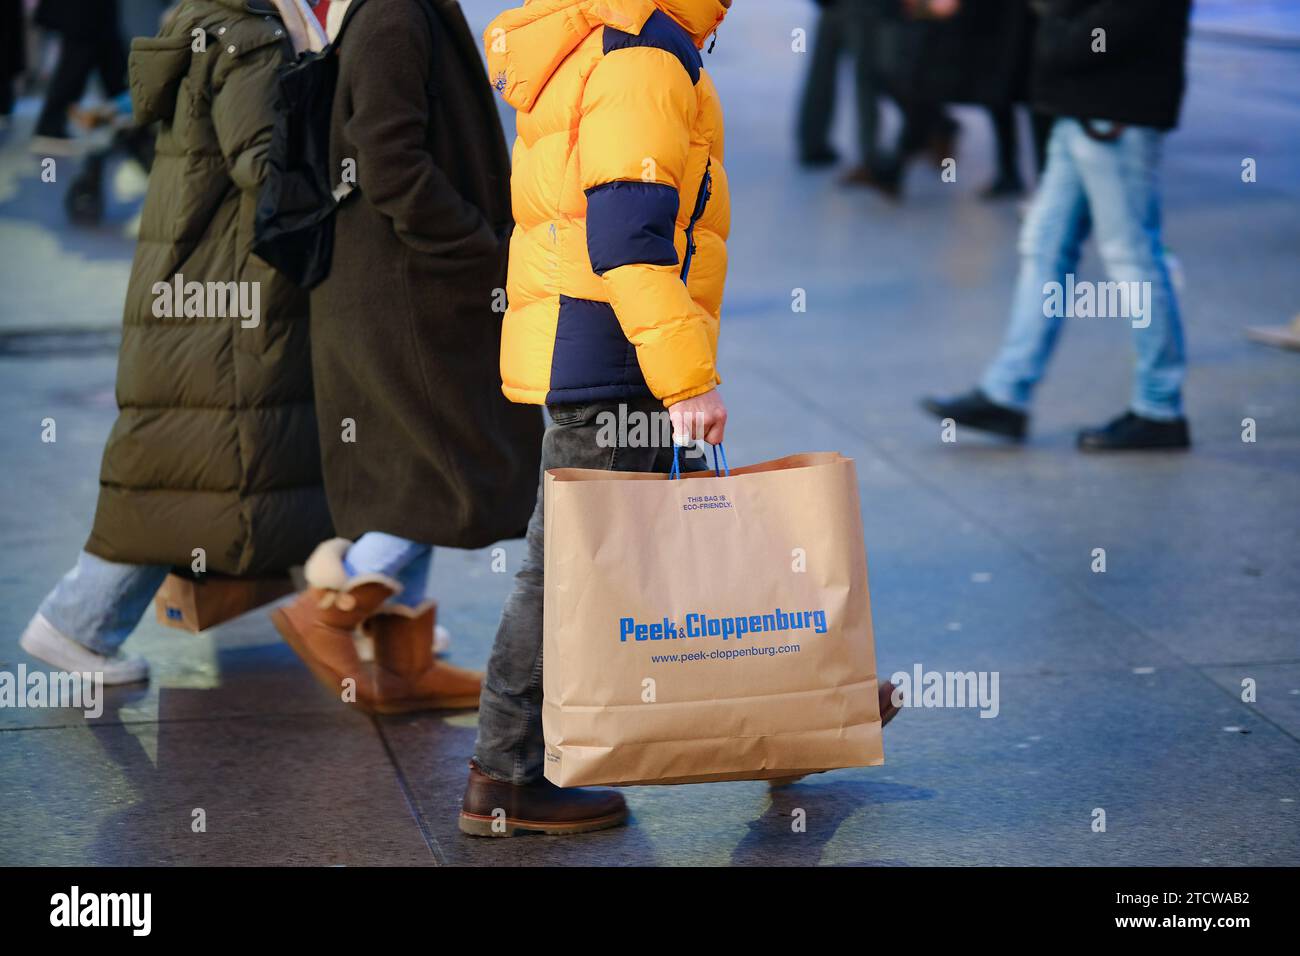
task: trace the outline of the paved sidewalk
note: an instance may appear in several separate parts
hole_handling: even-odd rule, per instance
[[[1292,47],[1300,46],[1300,6],[1292,0],[1195,0],[1193,8],[1193,28],[1200,36]]]
[[[963,433],[953,445],[914,407],[918,394],[968,386],[1001,333],[1015,266],[1016,207],[979,201],[993,166],[985,117],[966,110],[956,185],[917,167],[901,207],[836,188],[833,174],[801,174],[791,166],[791,109],[804,60],[789,52],[790,29],[808,26],[812,3],[739,4],[707,61],[727,109],[727,160],[734,210],[722,352],[732,465],[804,450],[836,449],[858,459],[880,674],[924,669],[1000,672],[1000,716],[988,721],[972,710],[907,710],[887,729],[884,767],[831,773],[772,794],[759,782],[629,790],[631,827],[580,837],[482,841],[460,835],[454,825],[476,718],[421,715],[373,720],[345,709],[317,686],[259,612],[198,637],[144,623],[129,645],[155,662],[148,689],[114,691],[99,721],[61,710],[0,710],[0,864],[752,864],[1300,864],[1300,419],[1300,357],[1246,341],[1245,325],[1285,323],[1300,309],[1296,264],[1300,216],[1300,52],[1196,41],[1184,128],[1168,140],[1166,235],[1185,272],[1184,303],[1193,368],[1187,397],[1196,450],[1177,456],[1085,457],[1073,451],[1073,430],[1120,412],[1129,389],[1129,330],[1098,319],[1071,327],[1037,407],[1032,442],[1013,449]],[[129,205],[100,230],[78,234],[61,223],[60,185],[41,186],[11,140],[0,146],[0,541],[0,671],[31,663],[16,646],[24,622],[82,544],[94,506],[98,457],[114,415],[112,336],[15,337],[4,330],[112,326],[132,249],[120,235]],[[489,552],[440,552],[434,574],[458,665],[483,666],[510,578],[493,572]],[[497,4],[472,0],[471,21],[480,26]],[[1242,158],[1258,160],[1259,182],[1240,182]],[[44,417],[57,420],[58,442],[39,441]],[[1089,571],[1095,547],[1107,549],[1107,573]],[[792,290],[806,289],[808,312],[791,313]],[[1245,417],[1257,421],[1258,442],[1240,441]],[[1257,682],[1257,703],[1241,702],[1243,679]],[[206,811],[207,832],[191,832],[194,809]],[[1095,808],[1106,810],[1107,832],[1091,831]],[[791,831],[794,809],[806,811],[807,832]]]

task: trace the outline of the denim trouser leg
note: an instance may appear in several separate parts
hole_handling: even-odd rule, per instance
[[[402,604],[413,608],[426,599],[433,552],[431,546],[380,532],[366,532],[350,547],[344,558],[344,567],[350,577],[371,573],[379,573],[397,579],[403,588],[395,598]]]
[[[540,778],[543,771],[544,747],[541,723],[544,581],[543,492],[539,486],[538,500],[526,533],[526,554],[515,580],[514,589],[504,607],[481,693],[478,736],[474,755],[476,764],[489,776],[520,785]],[[552,406],[552,420],[543,437],[541,468],[574,467],[618,471],[669,472],[672,460],[672,447],[606,448],[597,444],[601,413],[617,413],[619,402],[605,402],[578,406]],[[665,414],[662,404],[656,400],[627,401],[628,413]],[[683,470],[701,467],[700,459],[682,459]]]
[[[1130,408],[1147,418],[1169,420],[1182,416],[1181,391],[1186,370],[1183,328],[1163,248],[1158,172],[1163,134],[1155,129],[1130,126],[1113,142],[1096,141],[1079,132],[1073,139],[1077,166],[1087,192],[1097,246],[1109,280],[1151,290],[1145,315],[1119,319],[1131,326],[1136,355],[1135,378]]]
[[[473,758],[480,768],[494,778],[520,784],[537,778],[542,772],[543,746],[540,724],[542,693],[542,642],[544,575],[543,491],[539,485],[537,504],[527,527],[525,554],[512,591],[504,605],[480,696],[479,725]],[[551,443],[551,425],[544,439],[544,448]],[[543,470],[554,466],[543,460]]]
[[[993,402],[1025,411],[1035,388],[1045,372],[1065,319],[1044,314],[1044,286],[1051,281],[1064,284],[1066,275],[1076,268],[1091,222],[1085,186],[1071,152],[1069,120],[1057,121],[1049,140],[1047,165],[1021,229],[1019,240],[1020,264],[1013,296],[1010,319],[1000,350],[985,371],[979,386]]]
[[[1058,119],[1049,140],[1047,167],[1020,237],[1021,265],[1008,328],[1000,352],[985,372],[980,386],[993,401],[1024,410],[1044,373],[1065,319],[1044,315],[1044,287],[1049,281],[1063,284],[1078,264],[1080,246],[1090,230],[1094,228],[1101,258],[1111,282],[1150,283],[1149,312],[1140,318],[1110,318],[1132,324],[1137,358],[1132,410],[1149,418],[1169,419],[1181,416],[1181,386],[1186,372],[1181,320],[1163,252],[1160,231],[1160,206],[1157,177],[1161,135],[1157,130],[1130,126],[1113,142],[1091,139],[1077,120]]]
[[[74,568],[65,575],[39,606],[39,612],[61,634],[104,656],[112,656],[135,629],[168,573],[168,567],[132,565],[110,562],[82,550]]]

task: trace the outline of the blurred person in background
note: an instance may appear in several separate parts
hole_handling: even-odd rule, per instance
[[[1034,109],[1055,117],[1043,177],[1022,228],[1019,243],[1021,262],[1008,326],[1000,349],[974,390],[951,399],[923,399],[923,408],[941,419],[1018,440],[1025,436],[1032,393],[1043,377],[1064,325],[1063,309],[1049,307],[1049,290],[1065,288],[1079,261],[1083,242],[1092,233],[1109,279],[1133,289],[1146,314],[1130,318],[1137,357],[1133,392],[1128,410],[1104,426],[1081,431],[1076,442],[1084,450],[1187,448],[1191,442],[1181,402],[1186,368],[1183,327],[1163,248],[1158,168],[1164,134],[1177,126],[1185,83],[1184,60],[1191,0],[1046,0],[1035,41],[1032,95]],[[1136,296],[1127,295],[1131,312]]]
[[[70,183],[64,198],[64,207],[72,224],[93,227],[101,224],[105,213],[107,195],[110,191],[120,198],[126,192],[132,199],[144,196],[147,188],[147,175],[152,162],[157,130],[151,125],[136,125],[131,122],[129,95],[123,94],[113,105],[102,109],[89,111],[76,108],[72,112],[84,129],[111,125],[111,135],[90,137],[78,142],[85,147],[84,161]],[[127,35],[152,35],[160,31],[166,20],[166,0],[121,0],[120,10]],[[133,240],[138,237],[141,214],[138,210],[124,227],[124,235]],[[111,165],[117,157],[125,161],[120,165]]]
[[[980,22],[971,28],[969,43],[974,44],[977,52],[995,51],[989,62],[975,64],[973,81],[981,85],[980,98],[985,103],[994,135],[996,166],[995,178],[982,194],[987,200],[1021,196],[1026,188],[1020,171],[1018,120],[1018,107],[1028,101],[1036,18],[1030,0],[965,0],[965,8]],[[1040,175],[1046,161],[1046,145],[1051,125],[1051,118],[1030,110],[1030,116],[1036,175]]]
[[[23,0],[0,0],[0,132],[8,127],[15,105],[17,80],[26,71],[26,33]]]
[[[960,127],[944,108],[944,99],[934,91],[943,86],[929,76],[936,71],[955,69],[957,65],[943,60],[929,52],[938,37],[953,31],[944,29],[944,23],[958,14],[962,0],[887,0],[872,9],[862,21],[869,26],[856,50],[856,56],[871,58],[870,70],[878,77],[877,83],[897,104],[903,121],[893,147],[882,150],[876,148],[874,125],[869,158],[845,174],[844,185],[872,187],[893,200],[900,196],[907,165],[923,154],[938,167],[955,154]]]
[[[874,169],[879,163],[878,149],[879,83],[876,56],[878,23],[889,0],[816,0],[819,9],[808,70],[800,100],[797,125],[797,138],[800,164],[811,167],[835,165],[840,158],[829,139],[837,96],[839,67],[844,56],[849,55],[853,68],[855,114],[856,118],[860,169]]]
[[[915,41],[911,49],[909,85],[920,102],[929,105],[922,115],[935,115],[935,104],[968,104],[982,107],[989,117],[995,145],[995,178],[981,195],[990,199],[1021,195],[1026,185],[1020,171],[1017,107],[1028,101],[1035,19],[1030,0],[962,0],[958,6],[952,5],[915,14],[911,26]],[[1042,169],[1051,120],[1031,113],[1035,157],[1038,171]],[[944,143],[941,137],[935,149],[949,149],[940,158],[954,157],[955,143]],[[937,121],[939,134],[945,130]]]
[[[332,531],[321,478],[310,364],[306,295],[251,253],[254,212],[275,116],[275,75],[298,48],[289,41],[324,45],[303,29],[303,20],[283,21],[273,0],[183,0],[158,36],[133,42],[130,67],[135,121],[160,125],[125,306],[116,388],[119,413],[104,450],[94,527],[75,565],[43,600],[20,640],[24,651],[62,670],[101,673],[106,685],[147,680],[148,662],[121,651],[172,566],[189,568],[201,548],[206,571],[239,577],[277,573],[301,562]],[[185,285],[241,285],[258,304],[254,325],[226,308],[189,310],[171,290]],[[206,52],[196,52],[194,30],[205,39]],[[100,3],[75,3],[82,12]]]
[[[60,43],[57,65],[49,84],[30,148],[43,155],[72,155],[79,151],[81,144],[69,131],[69,114],[84,95],[92,73],[97,74],[106,100],[115,101],[127,92],[127,56],[120,29],[118,0],[40,0],[34,18],[38,25],[58,35]],[[86,115],[86,121],[92,125],[101,121],[108,113]]]

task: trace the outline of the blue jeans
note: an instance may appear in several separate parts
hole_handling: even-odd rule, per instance
[[[112,656],[136,628],[169,571],[169,567],[115,564],[82,550],[73,569],[66,574],[40,604],[39,612],[62,634],[101,655]],[[404,586],[398,597],[403,604],[415,606],[426,599],[433,547],[373,531],[362,536],[348,551],[344,563],[349,575],[378,572],[396,578]]]
[[[1157,171],[1163,134],[1156,129],[1129,126],[1113,142],[1091,138],[1077,119],[1057,119],[1049,140],[1047,165],[1018,240],[1021,260],[1010,319],[999,354],[986,369],[980,387],[992,401],[1024,411],[1045,371],[1065,321],[1064,316],[1045,314],[1046,288],[1050,282],[1065,287],[1067,274],[1074,274],[1085,238],[1095,230],[1099,254],[1111,282],[1150,283],[1148,314],[1132,322],[1137,361],[1130,408],[1148,419],[1171,420],[1182,416],[1181,389],[1186,370],[1182,322],[1163,251]],[[1113,318],[1083,321],[1125,321]]]
[[[112,563],[82,550],[74,568],[65,575],[39,606],[39,612],[61,634],[104,656],[112,656],[136,628],[169,571],[167,567]]]
[[[370,573],[380,573],[396,579],[402,584],[402,591],[394,598],[404,605],[414,607],[426,600],[433,552],[432,546],[415,542],[382,532],[366,532],[348,549],[343,562],[349,577]]]

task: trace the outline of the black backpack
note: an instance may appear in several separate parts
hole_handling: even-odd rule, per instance
[[[341,171],[331,168],[329,148],[332,115],[339,70],[338,49],[350,20],[366,0],[353,0],[334,39],[322,51],[305,53],[279,70],[275,121],[267,156],[266,179],[260,191],[255,216],[253,252],[300,287],[311,290],[329,276],[333,252],[336,210],[354,187],[338,182]],[[432,23],[433,13],[427,2],[421,4]]]

